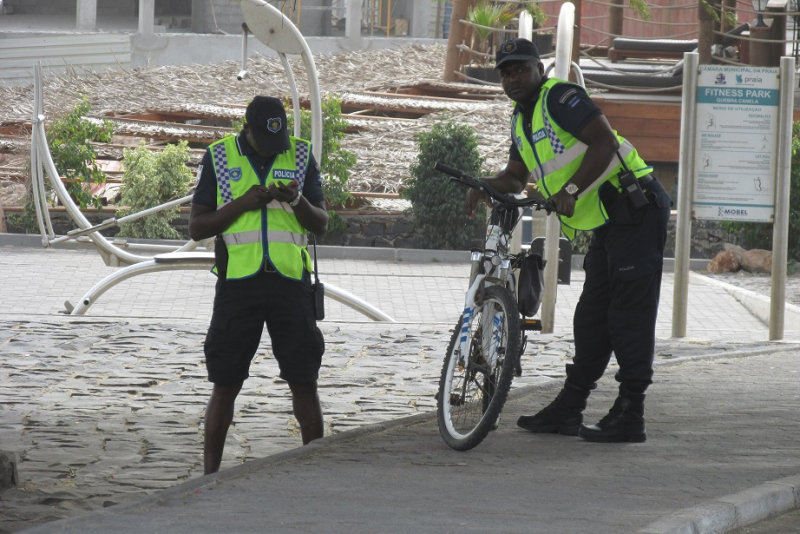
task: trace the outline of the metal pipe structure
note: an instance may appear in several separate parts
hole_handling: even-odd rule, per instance
[[[522,11],[519,16],[518,37],[532,40],[533,30],[533,19],[530,13],[526,11]],[[509,251],[514,254],[521,252],[522,248],[522,241],[523,227],[528,218],[521,215],[521,225],[519,223],[512,234]]]
[[[559,258],[560,221],[555,213],[547,217],[545,243],[544,250],[546,263],[544,271],[544,287],[541,314],[543,333],[552,333],[554,329],[555,307],[557,293]],[[572,47],[574,27],[575,7],[572,3],[564,3],[561,8],[558,21],[556,51],[554,65],[554,77],[561,79],[568,79],[572,64]]]
[[[680,156],[678,178],[678,193],[673,298],[672,337],[685,337],[687,329],[688,291],[691,239],[692,200],[695,186],[697,93],[699,54],[695,52],[684,53],[684,70],[682,100],[682,113],[680,143]]]
[[[301,137],[301,130],[302,116],[299,98],[299,94],[293,72],[285,53],[279,52],[279,56],[285,71],[289,83],[292,100],[294,124],[293,132],[295,137]]]
[[[249,30],[248,29],[246,23],[242,23],[242,52],[241,69],[237,76],[237,80],[241,81],[248,76],[247,63],[248,65],[248,50],[247,43]]]
[[[42,168],[49,177],[51,185],[59,200],[64,206],[69,216],[80,228],[88,228],[92,226],[71,198],[65,186],[61,180],[50,153],[45,133],[45,117],[41,109],[34,110],[38,119],[32,126],[32,140],[36,140],[37,148],[37,155],[40,165],[38,176],[44,180]],[[88,236],[100,250],[110,255],[117,256],[122,263],[132,264],[151,259],[148,257],[131,254],[114,246],[104,236],[94,231]],[[46,199],[40,194],[39,199],[42,210],[47,211]],[[41,73],[37,77],[41,87]],[[37,64],[35,71],[41,69],[41,65]],[[51,241],[47,240],[46,247]],[[36,109],[40,106],[35,104]]]
[[[39,226],[44,247],[86,235],[104,256],[112,259],[111,264],[125,265],[93,286],[83,297],[77,307],[67,306],[71,315],[82,315],[106,291],[120,282],[141,274],[177,270],[209,270],[214,264],[214,254],[210,252],[189,252],[197,247],[198,243],[191,241],[171,252],[154,256],[143,256],[130,253],[112,243],[98,232],[103,229],[185,203],[193,197],[188,196],[117,219],[112,218],[93,226],[83,214],[70,196],[58,173],[49,150],[45,133],[41,76],[41,64],[37,63],[34,70],[34,100],[31,159],[34,195]],[[254,28],[252,32],[260,40],[278,51],[287,73],[292,91],[296,122],[295,130],[299,136],[300,120],[300,104],[294,77],[285,56],[286,52],[302,55],[309,79],[312,113],[312,151],[317,160],[321,160],[322,131],[322,118],[321,101],[317,73],[309,47],[295,26],[276,9],[260,0],[243,0],[242,4],[247,25],[243,25],[243,67],[246,61],[246,46],[247,32]],[[44,186],[45,170],[49,177],[55,193],[73,221],[80,228],[56,239],[50,223]],[[395,322],[392,317],[348,292],[326,283],[326,296],[342,303],[376,321]],[[245,3],[256,10],[248,18]],[[147,249],[148,245],[131,245],[131,248]],[[262,36],[267,35],[267,42]]]

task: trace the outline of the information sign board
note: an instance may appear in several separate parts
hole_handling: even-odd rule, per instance
[[[710,65],[700,65],[698,74],[695,169],[694,218],[701,219],[752,222],[772,222],[774,215],[777,136],[779,107],[779,68],[745,67]]]

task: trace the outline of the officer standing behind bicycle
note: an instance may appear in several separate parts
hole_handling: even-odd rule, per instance
[[[645,442],[644,393],[652,382],[656,320],[660,291],[670,198],[632,145],[614,132],[603,114],[580,85],[546,77],[536,46],[526,39],[513,39],[503,43],[495,56],[505,94],[517,103],[511,120],[512,141],[507,166],[493,177],[483,179],[501,192],[522,192],[531,180],[540,194],[553,202],[564,234],[572,241],[577,230],[594,230],[584,262],[585,282],[574,316],[575,355],[571,364],[567,364],[565,386],[551,403],[533,416],[520,416],[517,425],[532,432],[576,435],[593,442]],[[587,399],[607,367],[613,352],[618,362],[619,395],[609,413],[593,426],[582,425]],[[471,189],[467,198],[467,212],[474,215],[481,193]]]

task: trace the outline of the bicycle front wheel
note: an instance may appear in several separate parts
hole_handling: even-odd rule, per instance
[[[493,427],[499,416],[509,391],[519,353],[521,335],[519,317],[514,297],[507,289],[497,286],[491,286],[486,289],[482,303],[476,307],[471,317],[462,316],[453,333],[447,351],[440,380],[437,407],[438,428],[444,440],[451,448],[462,451],[471,449],[481,443]]]

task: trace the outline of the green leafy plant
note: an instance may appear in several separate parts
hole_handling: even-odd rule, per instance
[[[644,21],[650,20],[651,16],[648,6],[645,0],[629,0],[629,3],[634,12],[641,17]]]
[[[125,170],[122,178],[121,203],[125,207],[117,211],[116,216],[121,217],[148,209],[185,195],[193,181],[193,175],[186,165],[189,159],[189,150],[187,141],[182,141],[177,145],[169,145],[162,151],[154,152],[144,147],[144,142],[140,147],[124,150],[123,162]],[[156,239],[161,238],[180,238],[179,233],[168,224],[179,216],[179,208],[175,207],[121,224],[119,232],[121,236]]]
[[[85,118],[92,106],[85,97],[70,112],[54,121],[47,130],[47,137],[51,154],[59,175],[66,179],[69,192],[83,210],[90,205],[102,210],[102,204],[99,197],[91,193],[91,185],[105,183],[106,177],[96,164],[97,153],[89,141],[110,142],[113,135],[113,123],[107,120],[89,120]]]
[[[474,176],[480,176],[484,159],[479,156],[477,137],[472,127],[465,123],[446,117],[434,124],[430,132],[421,133],[418,137],[419,151],[416,162],[410,166],[412,178],[401,192],[401,196],[411,201],[412,207],[406,212],[419,235],[417,239],[421,248],[463,250],[471,248],[485,227],[485,212],[482,208],[472,220],[467,217],[464,207],[467,192],[465,188],[449,181],[447,176],[434,170],[434,165],[439,162],[461,170]]]
[[[723,13],[724,9],[720,9],[719,14],[717,11],[717,7],[708,2],[708,0],[701,0],[700,3],[703,8],[707,13],[711,15],[716,22],[721,22],[721,15],[726,19],[727,23],[731,26],[735,26],[737,22],[737,17],[735,11],[727,11]],[[642,0],[635,0],[638,1],[644,1]]]
[[[534,22],[534,27],[540,27],[546,23],[548,16],[544,10],[541,7],[538,0],[529,0],[522,4],[522,9],[530,14]]]
[[[792,267],[793,260],[800,260],[800,122],[794,122],[792,136],[792,158],[790,180],[789,218],[788,241],[788,256],[791,261],[787,268]],[[719,225],[731,234],[739,236],[737,244],[747,249],[754,248],[772,250],[773,224],[751,223],[723,222]]]
[[[496,4],[486,0],[482,0],[467,11],[467,21],[480,26],[473,26],[473,41],[472,48],[481,54],[481,63],[487,65],[492,62],[492,39],[496,29],[500,29],[510,24],[513,19],[518,13],[510,4]]]
[[[350,176],[350,169],[356,164],[356,157],[354,153],[341,147],[348,121],[342,118],[341,107],[341,100],[333,95],[329,95],[322,99],[322,112],[323,116],[321,160],[319,164],[323,175],[323,189],[328,206],[336,206],[345,205],[353,196],[345,188]],[[342,233],[347,227],[346,221],[333,210],[329,210],[328,234]],[[301,110],[301,119],[300,138],[311,140],[311,112],[307,110]],[[287,120],[289,131],[293,131],[294,125],[294,118],[293,113],[287,113]]]

